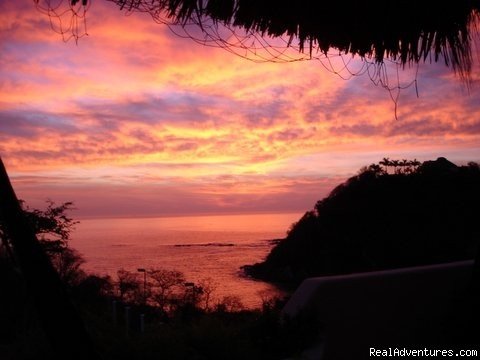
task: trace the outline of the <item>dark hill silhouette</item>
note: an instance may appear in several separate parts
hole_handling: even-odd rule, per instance
[[[466,166],[457,166],[443,157],[433,161],[427,161],[422,164],[416,161],[399,161],[386,159],[362,169],[358,174],[335,188],[327,197],[317,203],[313,210],[306,212],[298,222],[293,224],[286,237],[274,247],[264,262],[245,267],[246,273],[254,277],[277,282],[297,284],[306,277],[380,270],[418,265],[440,263],[474,258],[480,238],[480,229],[477,224],[480,202],[480,170],[478,164],[470,163]]]

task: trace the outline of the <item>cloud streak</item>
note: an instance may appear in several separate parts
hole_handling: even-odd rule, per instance
[[[78,45],[63,42],[49,27],[48,20],[29,3],[2,2],[0,8],[0,152],[25,200],[57,196],[70,201],[80,192],[85,213],[121,212],[120,199],[143,202],[143,212],[177,213],[188,210],[177,203],[190,202],[192,212],[239,211],[275,211],[308,208],[339,181],[356,172],[359,167],[388,156],[426,158],[430,156],[450,156],[459,161],[479,161],[480,119],[479,90],[473,87],[469,96],[463,93],[458,81],[442,65],[420,66],[419,79],[420,98],[412,87],[404,90],[399,100],[398,121],[394,117],[394,106],[388,93],[364,77],[344,81],[327,71],[316,61],[281,64],[254,64],[218,49],[208,48],[177,38],[165,28],[138,13],[125,18],[110,2],[95,2],[90,10],[89,36],[81,39]],[[402,74],[408,82],[414,70],[408,70]]]

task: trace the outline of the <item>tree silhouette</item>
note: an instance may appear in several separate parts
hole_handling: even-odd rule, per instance
[[[397,167],[401,166],[400,165],[400,161],[398,160],[392,160],[391,163],[392,168],[393,166],[393,170],[394,174],[397,174],[398,172]]]
[[[73,209],[73,202],[67,202],[57,205],[51,200],[47,200],[47,208],[44,210],[32,209],[25,205],[23,201],[21,202],[25,217],[32,227],[45,250],[49,254],[60,253],[68,247],[68,243],[70,239],[71,234],[75,227],[79,222],[72,219],[67,213]]]
[[[379,162],[379,166],[380,165],[384,166],[386,173],[388,173],[388,169],[390,165],[391,167],[391,163],[389,158],[384,158]]]
[[[43,210],[29,208],[24,201],[20,201],[24,217],[35,233],[41,246],[50,259],[59,276],[63,283],[69,286],[77,285],[87,275],[79,268],[85,261],[77,251],[68,247],[71,233],[78,222],[74,220],[66,213],[73,209],[73,202],[66,202],[60,205],[56,205],[53,201],[47,199],[47,208]],[[0,239],[7,251],[11,252],[11,244],[3,229],[4,225],[0,221]],[[11,254],[12,258],[15,255]]]
[[[183,273],[175,270],[159,269],[149,269],[148,274],[150,280],[151,292],[152,293],[151,297],[154,302],[166,313],[170,311],[172,307],[178,299],[183,297],[185,289],[184,285],[186,281]],[[193,283],[192,286],[196,286]]]
[[[120,298],[123,302],[138,304],[142,303],[143,299],[143,293],[141,287],[141,282],[138,278],[137,274],[123,269],[123,268],[117,271],[117,281]]]
[[[369,169],[378,169],[371,165],[362,172],[338,186],[325,198],[317,202],[313,211],[308,211],[288,232],[286,238],[278,243],[271,251],[264,262],[245,268],[251,275],[270,280],[297,283],[307,277],[376,270],[454,261],[474,258],[478,247],[478,232],[475,219],[480,202],[480,171],[477,165],[457,166],[440,157],[434,161],[426,161],[414,171],[407,174],[404,170],[377,174]],[[395,162],[386,158],[379,162],[386,168]]]
[[[2,236],[7,238],[17,262],[29,296],[34,302],[37,314],[49,343],[53,351],[52,358],[57,359],[69,358],[74,359],[82,359],[89,358],[94,359],[98,357],[81,318],[69,298],[58,274],[37,238],[34,230],[21,207],[9,180],[5,167],[0,158],[0,223],[2,223]]]
[[[383,175],[387,173],[386,172],[379,164],[372,164],[367,168],[367,172],[368,171],[372,173],[376,175],[375,176]]]
[[[65,248],[60,251],[50,254],[51,261],[63,283],[71,287],[75,286],[81,283],[87,276],[85,272],[80,268],[85,262],[84,258],[74,249],[70,248]]]
[[[217,289],[218,285],[212,278],[204,278],[206,279],[202,279],[199,283],[199,287],[202,289],[201,296],[202,294],[203,306],[203,310],[207,311],[210,310],[210,302],[212,298],[212,293]]]

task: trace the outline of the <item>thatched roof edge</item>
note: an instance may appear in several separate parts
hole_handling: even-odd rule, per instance
[[[468,73],[471,66],[470,45],[474,24],[478,22],[480,10],[480,0],[452,0],[448,2],[435,0],[399,0],[395,2],[375,0],[371,0],[367,3],[354,0],[327,2],[316,0],[298,0],[294,1],[272,0],[111,0],[123,7],[148,7],[154,11],[163,11],[172,22],[183,24],[195,22],[199,24],[211,22],[237,27],[260,34],[272,37],[286,36],[296,39],[300,51],[313,51],[318,50],[325,53],[333,48],[343,53],[349,53],[363,57],[373,58],[378,62],[382,62],[384,58],[399,60],[402,64],[415,63],[430,59],[437,62],[442,57],[446,64],[462,73]]]

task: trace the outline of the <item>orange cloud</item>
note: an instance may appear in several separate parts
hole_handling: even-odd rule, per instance
[[[414,87],[403,90],[398,102],[398,121],[394,116],[394,104],[385,90],[374,86],[366,76],[344,81],[326,70],[319,61],[278,64],[255,64],[218,49],[205,47],[174,36],[166,27],[153,23],[146,15],[136,14],[126,17],[110,2],[95,2],[90,9],[88,24],[89,36],[67,44],[49,28],[48,19],[32,7],[4,1],[0,6],[0,38],[2,49],[0,60],[0,151],[24,197],[56,194],[69,200],[81,190],[117,203],[113,194],[120,192],[149,201],[148,194],[169,192],[178,197],[194,197],[199,210],[226,209],[252,211],[253,207],[275,209],[308,206],[336,182],[354,173],[361,167],[384,157],[413,157],[426,160],[430,157],[445,156],[457,161],[479,160],[480,120],[479,90],[473,87],[469,96],[463,93],[458,81],[441,65],[421,66],[418,80],[420,95],[417,99]],[[408,69],[402,74],[402,83],[409,83],[416,69]],[[173,212],[180,211],[173,198],[162,204]],[[350,66],[359,68],[362,64],[354,58]],[[337,57],[333,66],[341,68],[343,63]]]

